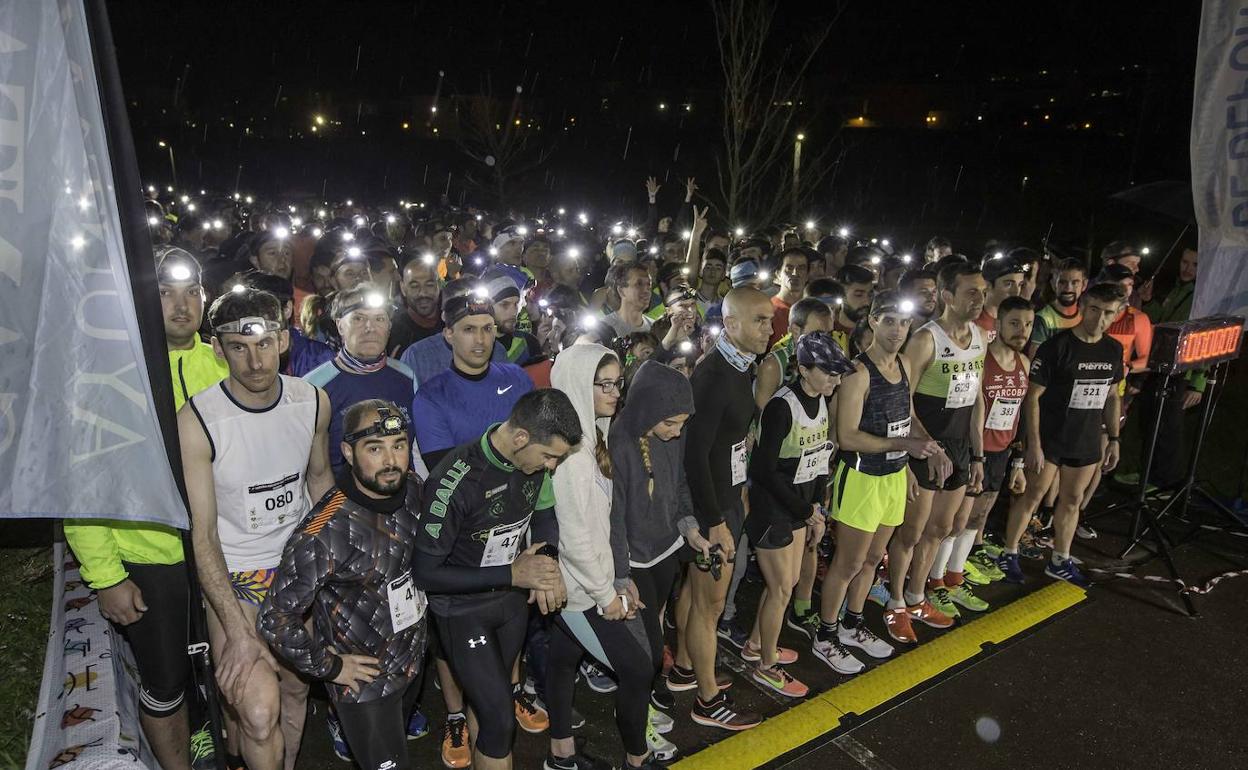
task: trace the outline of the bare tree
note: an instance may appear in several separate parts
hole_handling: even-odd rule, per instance
[[[788,45],[780,56],[771,55],[767,49],[775,7],[771,0],[711,0],[721,66],[724,75],[722,149],[716,160],[720,200],[714,203],[731,224],[746,218],[755,222],[774,222],[797,213],[794,209],[805,203],[834,166],[832,159],[838,155],[839,134],[818,138],[819,151],[803,156],[798,180],[794,151],[803,127],[794,119],[802,102],[811,100],[803,94],[802,83],[814,57],[827,40],[844,4],[836,3],[834,18],[812,30],[800,54]]]
[[[493,194],[500,208],[506,208],[510,191],[517,180],[547,163],[554,152],[554,144],[543,140],[532,116],[523,114],[521,97],[524,91],[523,85],[517,85],[510,101],[494,97],[491,78],[487,74],[479,96],[472,99],[464,109],[457,109],[459,124],[457,143],[461,151],[484,166],[486,171],[475,170],[467,173],[464,178],[469,186]]]

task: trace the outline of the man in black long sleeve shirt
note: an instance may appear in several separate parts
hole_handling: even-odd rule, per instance
[[[696,414],[689,420],[685,468],[697,518],[703,534],[727,561],[732,561],[744,521],[740,486],[746,481],[749,428],[755,413],[751,382],[754,360],[766,351],[774,309],[766,295],[754,289],[742,288],[730,291],[723,302],[724,327],[714,349],[700,362],[691,378]],[[715,673],[716,625],[724,606],[731,568],[718,578],[695,568],[689,571],[692,603],[686,628],[688,653],[697,679],[698,698],[690,715],[696,723],[734,730],[746,729],[761,723],[761,716],[734,711],[726,694],[719,691]]]
[[[415,540],[414,577],[417,586],[427,591],[443,651],[461,686],[477,723],[473,765],[478,768],[509,768],[515,721],[512,703],[512,668],[523,646],[528,616],[527,602],[536,602],[544,613],[556,610],[566,597],[556,558],[544,554],[559,541],[549,474],[581,439],[580,420],[564,392],[549,389],[527,393],[516,404],[506,422],[491,427],[478,441],[455,448],[438,463],[425,484],[425,499]],[[521,544],[531,529],[533,544],[524,550]]]

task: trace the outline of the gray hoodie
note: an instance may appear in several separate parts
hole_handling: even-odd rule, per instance
[[[694,410],[692,391],[689,381],[677,371],[655,361],[648,361],[639,368],[629,387],[625,405],[611,428],[609,443],[613,475],[613,492],[611,508],[611,540],[617,588],[628,577],[630,566],[648,567],[679,548],[683,533],[697,528],[684,469],[685,433],[667,443],[651,436],[648,442],[653,478],[653,495],[648,490],[650,478],[642,458],[639,439],[661,421],[679,414],[692,414]]]
[[[611,528],[612,481],[602,474],[595,459],[596,427],[606,438],[611,418],[595,418],[593,384],[596,369],[604,356],[617,357],[610,349],[599,344],[583,344],[572,345],[559,353],[551,370],[551,387],[561,390],[568,396],[580,419],[583,437],[572,453],[561,463],[552,477],[556,515],[559,525],[559,560],[568,596],[567,609],[583,612],[597,606],[605,609],[615,599],[616,593],[613,583]]]

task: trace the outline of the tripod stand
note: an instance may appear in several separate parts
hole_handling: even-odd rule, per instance
[[[1226,516],[1229,522],[1239,524],[1229,509],[1201,487],[1196,478],[1200,455],[1212,417],[1214,406],[1226,376],[1227,362],[1221,362],[1210,370],[1202,404],[1199,428],[1189,461],[1187,474],[1183,484],[1171,492],[1168,500],[1159,509],[1148,495],[1148,482],[1155,462],[1161,425],[1167,400],[1178,397],[1173,391],[1173,382],[1176,376],[1173,372],[1166,372],[1157,394],[1144,464],[1134,500],[1126,506],[1133,511],[1129,542],[1118,556],[1124,560],[1136,546],[1148,547],[1142,542],[1150,532],[1157,549],[1151,553],[1164,557],[1169,572],[1179,589],[1180,596],[1189,615],[1198,615],[1187,586],[1173,559],[1172,550],[1175,546],[1162,527],[1161,519],[1177,510],[1180,518],[1186,518],[1193,494],[1198,496]],[[1201,528],[1197,524],[1181,541],[1186,542]],[[1170,451],[1181,451],[1183,447],[1174,447]]]

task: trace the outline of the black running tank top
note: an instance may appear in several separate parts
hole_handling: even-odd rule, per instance
[[[859,426],[860,431],[880,437],[906,437],[910,435],[911,413],[910,390],[904,367],[899,365],[901,375],[900,382],[892,383],[886,379],[867,355],[863,353],[856,357],[866,368],[869,374],[869,388],[864,403]],[[876,476],[885,476],[900,470],[907,465],[907,453],[903,451],[894,451],[883,453],[861,453],[846,451],[843,456],[844,463],[863,473]]]

